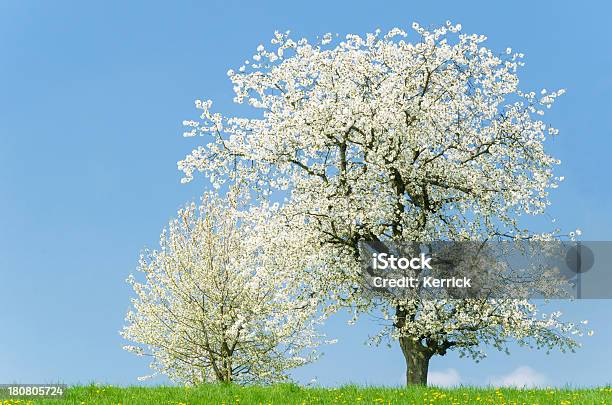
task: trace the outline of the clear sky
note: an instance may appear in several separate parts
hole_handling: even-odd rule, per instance
[[[131,293],[124,279],[135,269],[140,248],[156,245],[161,228],[183,203],[197,198],[207,185],[203,177],[183,186],[175,164],[196,145],[194,139],[182,138],[182,120],[196,118],[193,99],[214,99],[217,107],[231,113],[231,86],[224,72],[240,66],[259,44],[268,41],[275,29],[292,31],[296,36],[312,37],[326,32],[361,33],[398,26],[408,29],[414,20],[428,27],[450,20],[462,23],[464,31],[488,35],[488,45],[503,52],[507,46],[526,54],[521,87],[526,90],[567,88],[547,118],[562,132],[548,147],[563,162],[558,172],[567,179],[553,195],[551,213],[566,230],[581,228],[585,240],[612,240],[610,173],[612,141],[611,106],[612,83],[611,6],[609,2],[538,2],[534,1],[432,2],[287,1],[269,2],[200,1],[188,2],[120,1],[76,2],[3,0],[0,7],[0,382],[44,382],[137,384],[136,377],[147,372],[147,361],[123,351],[119,334]],[[612,345],[612,300],[560,303],[570,319],[588,319],[596,335],[583,339],[584,347],[576,354],[546,353],[514,348],[510,357],[496,352],[480,364],[452,355],[435,358],[430,366],[435,381],[471,384],[531,380],[543,385],[590,385],[612,383]],[[340,315],[328,323],[326,332],[341,342],[326,349],[322,361],[295,372],[303,383],[315,377],[320,384],[331,385],[349,382],[393,385],[403,382],[404,364],[398,347],[370,349],[363,344],[374,328],[367,320],[352,328]]]

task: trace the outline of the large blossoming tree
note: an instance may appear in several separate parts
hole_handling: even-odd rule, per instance
[[[520,215],[541,214],[548,204],[548,191],[559,183],[552,170],[559,162],[544,151],[545,137],[558,134],[540,118],[563,91],[533,93],[520,91],[517,73],[523,56],[508,49],[499,55],[483,45],[485,36],[462,34],[460,25],[448,25],[429,31],[414,23],[415,41],[400,29],[338,39],[329,34],[313,45],[303,38],[296,42],[286,33],[276,33],[271,51],[260,45],[250,61],[236,71],[227,71],[234,86],[235,103],[247,103],[254,110],[246,116],[225,116],[211,110],[211,101],[196,101],[202,119],[188,122],[186,136],[201,136],[205,142],[178,164],[188,182],[197,170],[204,173],[216,186],[246,177],[263,199],[285,189],[284,216],[301,219],[292,231],[318,242],[322,270],[314,291],[332,301],[326,311],[348,306],[358,313],[378,313],[388,322],[374,339],[397,338],[407,364],[407,384],[426,384],[429,359],[453,349],[477,359],[484,357],[483,344],[505,349],[509,340],[532,346],[573,350],[577,344],[571,337],[580,331],[572,323],[562,323],[557,312],[542,318],[535,304],[523,299],[394,299],[366,298],[360,283],[359,242],[508,239],[551,239],[555,232],[537,235],[520,225]]]
[[[161,235],[159,249],[145,252],[142,256],[139,269],[143,277],[130,276],[128,280],[137,296],[132,299],[133,308],[127,314],[122,336],[135,343],[124,348],[139,355],[151,356],[153,374],[165,374],[174,381],[194,385],[209,382],[263,383],[286,380],[288,370],[307,363],[316,357],[314,349],[319,340],[315,328],[318,321],[317,308],[308,291],[303,292],[303,279],[297,279],[291,269],[306,266],[291,249],[296,244],[271,233],[270,209],[254,209],[246,211],[238,193],[233,191],[225,197],[207,193],[200,206],[192,203],[181,209]]]

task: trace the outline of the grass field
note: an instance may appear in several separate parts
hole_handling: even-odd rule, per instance
[[[335,389],[317,388],[305,388],[294,385],[278,385],[266,387],[249,387],[210,385],[194,388],[170,387],[131,387],[93,386],[69,387],[63,399],[0,399],[0,405],[51,404],[171,404],[175,405],[196,404],[341,404],[612,404],[612,387],[585,389],[507,389],[459,388],[451,389],[429,388],[386,388],[347,386]]]

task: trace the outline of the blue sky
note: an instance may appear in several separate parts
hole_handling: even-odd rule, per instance
[[[291,30],[297,36],[313,37],[326,32],[361,33],[398,26],[408,28],[414,20],[426,26],[442,24],[448,19],[462,23],[464,31],[488,35],[488,46],[503,51],[507,46],[526,54],[522,89],[568,89],[547,116],[562,132],[548,147],[563,163],[558,173],[567,179],[552,196],[551,213],[566,230],[581,228],[585,240],[612,240],[610,179],[612,139],[609,98],[612,93],[612,36],[607,18],[612,10],[607,2],[469,2],[383,2],[333,1],[286,2],[126,2],[4,1],[0,3],[0,310],[0,382],[44,382],[137,384],[136,377],[147,372],[147,362],[121,350],[123,342],[118,335],[131,294],[124,280],[135,268],[140,248],[156,244],[160,230],[181,204],[196,198],[208,186],[203,178],[182,186],[176,164],[196,143],[182,137],[182,120],[197,117],[192,100],[213,98],[218,108],[231,113],[231,86],[224,72],[240,66],[260,43],[269,41],[274,30]],[[494,353],[480,364],[452,355],[434,359],[430,368],[439,380],[476,385],[529,377],[542,385],[594,385],[612,382],[611,314],[612,300],[559,303],[570,319],[589,319],[595,334],[577,354],[544,353],[515,348],[510,356]],[[405,367],[398,347],[370,349],[363,344],[375,328],[367,320],[350,328],[341,315],[329,322],[326,333],[340,339],[339,344],[327,348],[321,361],[296,372],[296,377],[305,383],[315,376],[320,384],[333,385],[349,382],[395,385],[401,383]]]

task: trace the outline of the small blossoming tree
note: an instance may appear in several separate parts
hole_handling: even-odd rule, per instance
[[[347,305],[359,313],[381,312],[388,323],[374,341],[387,337],[397,339],[407,362],[407,384],[426,384],[429,359],[453,349],[478,359],[484,356],[482,345],[504,349],[511,338],[525,345],[573,350],[577,344],[571,336],[581,332],[572,324],[561,323],[558,312],[543,319],[535,305],[527,300],[442,300],[406,299],[370,300],[360,292],[359,249],[360,241],[434,241],[552,239],[558,231],[535,235],[519,223],[520,216],[541,214],[548,204],[548,191],[562,179],[554,177],[553,168],[559,162],[545,152],[544,140],[558,133],[540,118],[563,91],[522,92],[517,85],[522,55],[509,49],[499,55],[483,45],[485,36],[462,34],[460,25],[449,24],[431,31],[414,24],[418,40],[410,41],[401,29],[336,39],[328,33],[315,45],[304,39],[295,41],[286,33],[276,33],[271,51],[260,45],[250,61],[236,71],[228,70],[237,103],[247,102],[254,110],[248,117],[226,116],[211,110],[211,101],[196,101],[202,113],[199,121],[186,121],[186,136],[201,136],[205,142],[178,164],[188,182],[197,170],[207,175],[216,187],[237,177],[248,179],[262,199],[279,190],[286,190],[285,214],[299,220],[293,231],[320,244],[319,257],[322,271],[313,288],[319,295],[328,294],[335,300],[325,308],[330,312]]]
[[[232,192],[225,198],[206,193],[200,206],[191,204],[180,210],[161,235],[159,250],[147,251],[141,258],[139,270],[145,278],[142,282],[132,275],[128,280],[137,296],[132,300],[133,309],[128,312],[122,336],[136,344],[124,348],[139,355],[152,356],[151,367],[155,374],[161,373],[178,382],[193,385],[208,382],[235,382],[240,383],[281,381],[287,378],[287,370],[306,364],[316,357],[314,349],[319,337],[315,332],[316,308],[310,296],[302,293],[302,282],[289,269],[305,265],[293,259],[298,256],[284,245],[286,241],[270,233],[270,210],[241,211],[241,203],[237,193]]]

